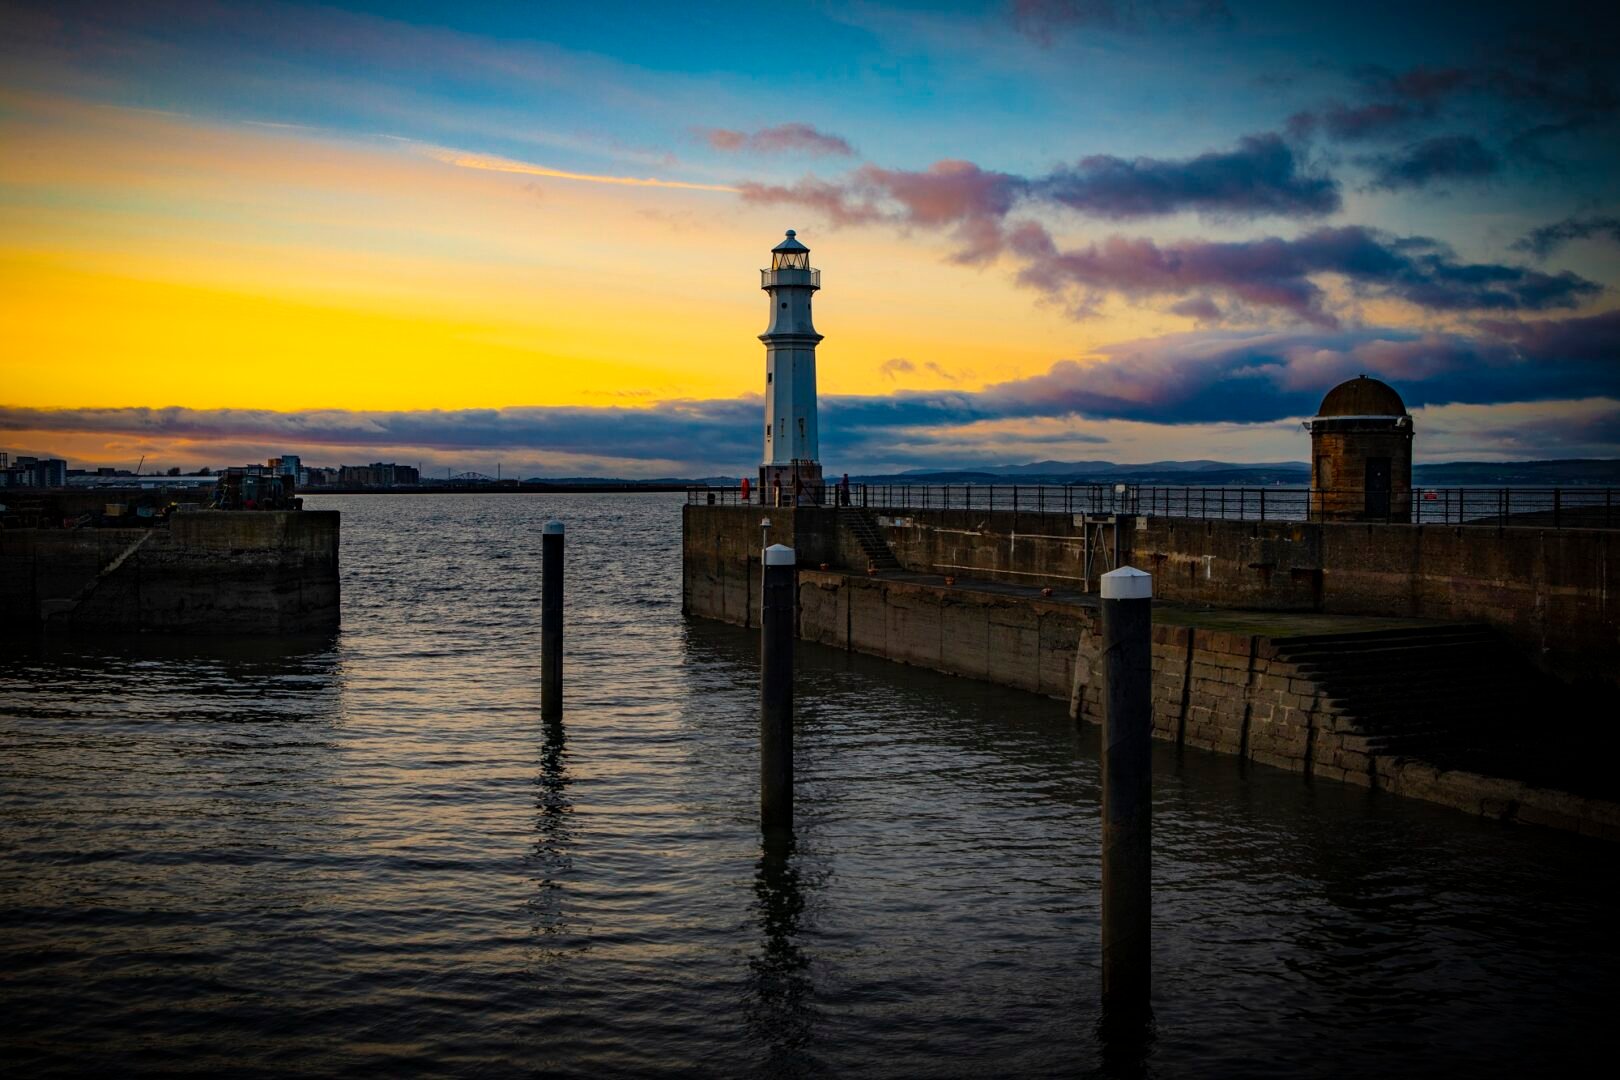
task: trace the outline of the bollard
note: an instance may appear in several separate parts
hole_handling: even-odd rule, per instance
[[[1104,714],[1102,756],[1102,994],[1104,1010],[1118,1015],[1147,1012],[1150,982],[1151,867],[1151,575],[1131,567],[1123,567],[1101,576]]]
[[[763,551],[763,582],[761,613],[761,753],[760,776],[761,822],[764,831],[791,829],[793,821],[793,667],[796,578],[796,556],[793,548],[774,544]]]
[[[561,719],[562,713],[563,659],[564,524],[553,519],[545,524],[542,531],[542,598],[541,602],[542,664],[542,717],[549,720]]]

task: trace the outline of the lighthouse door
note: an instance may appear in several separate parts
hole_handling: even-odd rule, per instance
[[[1387,457],[1368,457],[1365,466],[1365,519],[1387,519],[1390,513],[1391,459]]]

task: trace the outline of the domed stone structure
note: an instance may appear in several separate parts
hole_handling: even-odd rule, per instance
[[[1386,383],[1363,375],[1334,387],[1323,400],[1316,416],[1305,423],[1312,436],[1312,515],[1327,520],[1410,522],[1413,422],[1399,394]]]

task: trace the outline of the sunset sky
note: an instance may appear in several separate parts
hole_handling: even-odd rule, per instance
[[[1351,4],[1019,0],[981,4],[571,5],[489,3],[157,3],[0,5],[0,450],[67,457],[72,465],[235,465],[286,452],[318,465],[390,460],[519,476],[749,474],[761,459],[764,301],[756,272],[786,228],[796,228],[824,275],[817,313],[824,465],[833,473],[1044,460],[1304,460],[1301,420],[1335,382],[1364,371],[1394,383],[1415,414],[1417,460],[1620,456],[1620,36],[1611,5]]]

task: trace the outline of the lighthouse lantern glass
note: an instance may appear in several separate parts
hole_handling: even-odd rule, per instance
[[[806,250],[799,252],[781,252],[773,253],[772,260],[772,270],[790,269],[803,270],[809,269],[809,254]]]

